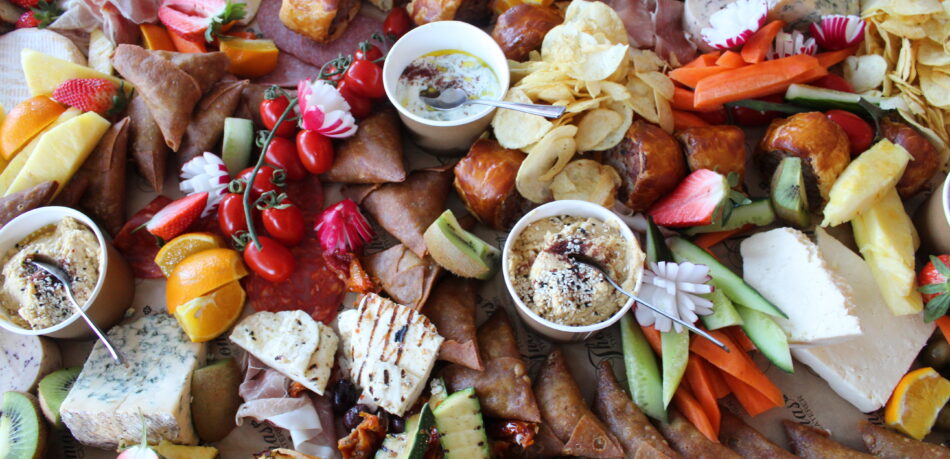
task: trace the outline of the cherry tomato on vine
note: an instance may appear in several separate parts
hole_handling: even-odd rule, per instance
[[[304,168],[312,174],[319,174],[327,172],[332,166],[334,158],[334,151],[332,142],[328,137],[324,136],[317,132],[308,130],[302,130],[298,132],[296,139],[297,152],[300,160]]]
[[[360,43],[353,55],[354,59],[360,60],[359,59],[371,61],[375,61],[383,57],[382,51],[376,46],[366,41]]]
[[[226,237],[230,238],[235,235],[238,231],[247,231],[246,215],[243,205],[243,195],[236,193],[228,193],[222,199],[219,205],[217,217],[220,229]]]
[[[279,169],[283,169],[288,180],[293,181],[301,180],[307,176],[307,172],[300,160],[294,140],[282,137],[274,137],[269,145],[265,154],[265,161]]]
[[[321,77],[322,79],[335,82],[339,82],[343,80],[345,73],[346,68],[340,68],[335,64],[327,64],[322,70]]]
[[[386,35],[397,39],[399,38],[409,31],[412,27],[412,21],[406,9],[400,6],[392,8],[384,20],[383,25],[383,30]]]
[[[385,91],[383,83],[382,68],[372,61],[356,59],[352,62],[347,70],[344,80],[349,88],[356,94],[373,99],[378,99],[385,96]]]
[[[356,94],[349,86],[346,80],[338,82],[337,89],[350,106],[351,114],[357,119],[368,117],[372,110],[372,102],[369,98]]]
[[[269,191],[275,191],[284,186],[283,181],[285,172],[266,165],[260,168],[254,182],[251,186],[252,190],[252,197],[255,201],[261,195]],[[237,178],[247,180],[253,171],[253,167],[249,167],[238,174]]]
[[[273,130],[278,120],[290,104],[288,100],[284,95],[280,95],[273,99],[266,99],[260,103],[260,115],[263,123],[268,130]],[[296,131],[296,123],[290,119],[285,119],[275,133],[279,137],[292,137]],[[292,113],[290,113],[287,118],[293,118]]]
[[[856,156],[864,152],[870,147],[874,137],[874,131],[868,122],[853,113],[843,110],[833,109],[825,112],[827,118],[839,125],[845,132],[848,136],[850,147],[850,152],[852,156]]]
[[[292,274],[297,266],[292,253],[289,249],[276,240],[265,236],[258,236],[258,240],[261,245],[260,248],[249,238],[243,252],[243,257],[245,262],[251,270],[270,282],[277,283],[287,280]]]
[[[305,227],[304,218],[300,208],[293,204],[290,200],[286,199],[286,195],[282,194],[265,202],[261,211],[263,226],[267,234],[282,244],[289,247],[298,245],[304,239]]]

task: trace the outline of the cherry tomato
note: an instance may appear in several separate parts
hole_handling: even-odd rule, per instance
[[[852,156],[856,156],[864,152],[870,147],[874,137],[874,133],[871,125],[858,116],[850,112],[837,109],[833,109],[825,112],[827,118],[835,122],[844,130],[848,137],[850,146],[850,151]]]
[[[287,199],[280,199],[277,203],[272,206],[267,206],[261,211],[264,228],[270,236],[285,246],[296,246],[303,240],[305,229],[304,217],[299,207],[295,205]]]
[[[816,80],[810,82],[809,84],[817,87],[851,93],[855,93],[853,87],[847,80],[840,76],[829,72],[828,74]]]
[[[219,205],[218,212],[218,220],[219,226],[224,235],[229,238],[239,231],[247,231],[246,215],[243,205],[243,195],[236,193],[228,193],[222,199]]]
[[[378,99],[385,96],[385,91],[383,83],[382,70],[380,66],[371,61],[355,59],[347,70],[344,80],[349,88],[356,94],[372,99]]]
[[[350,88],[346,80],[338,82],[337,88],[340,93],[349,104],[351,113],[357,119],[368,117],[372,110],[372,102],[370,99],[357,94],[352,90]]]
[[[334,64],[328,64],[322,70],[322,79],[335,82],[339,82],[343,80],[345,73],[345,69],[340,69]]]
[[[283,187],[283,178],[284,172],[265,165],[260,168],[252,186],[252,198],[256,200],[261,195],[269,191],[276,191],[279,187]],[[240,172],[237,178],[247,180],[253,170],[253,166]]]
[[[255,33],[251,31],[246,30],[240,31],[229,32],[224,35],[228,37],[233,37],[245,39],[259,39],[260,37]]]
[[[258,240],[261,245],[260,249],[252,240],[248,240],[243,253],[243,257],[245,262],[251,270],[270,282],[277,283],[287,280],[292,274],[297,266],[292,253],[289,249],[276,240],[265,236],[258,236]]]
[[[394,39],[400,38],[412,28],[412,20],[404,7],[393,7],[387,15],[383,23],[383,30],[386,35]]]
[[[725,108],[721,108],[717,110],[705,111],[698,111],[694,113],[708,123],[714,125],[722,125],[727,124],[728,120]]]
[[[285,96],[281,95],[274,99],[265,99],[260,106],[260,114],[263,123],[268,130],[272,130],[280,117],[289,105],[288,99]],[[276,131],[276,135],[282,137],[292,137],[296,131],[296,125],[294,121],[285,119]],[[290,113],[287,118],[294,118]]]
[[[300,161],[306,169],[312,174],[320,174],[326,172],[331,168],[334,158],[334,151],[332,142],[328,137],[324,136],[317,132],[308,130],[302,130],[297,133],[296,141],[297,151]]]
[[[744,107],[733,107],[729,109],[732,111],[734,122],[740,126],[756,126],[767,125],[774,119],[784,116],[783,113],[775,111],[760,111]],[[769,102],[780,103],[784,101],[783,95],[772,95],[758,98],[756,99]]]
[[[307,176],[307,171],[298,156],[297,149],[294,141],[288,138],[278,137],[274,137],[269,145],[265,154],[265,161],[279,169],[283,169],[288,180],[293,181],[301,180]]]
[[[354,59],[359,59],[371,61],[375,61],[383,57],[382,51],[376,46],[366,41],[360,43],[353,55]]]

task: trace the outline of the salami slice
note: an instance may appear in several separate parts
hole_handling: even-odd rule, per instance
[[[160,249],[154,236],[144,229],[133,231],[148,221],[160,210],[173,200],[163,195],[159,195],[143,208],[133,215],[131,219],[125,223],[115,237],[113,242],[115,247],[122,253],[131,266],[136,277],[149,279],[154,278],[162,278],[163,274],[159,267],[155,264],[154,259]]]
[[[284,191],[292,202],[299,207],[303,215],[306,224],[311,225],[323,209],[324,205],[324,191],[321,181],[317,175],[309,175],[301,180],[287,183]]]

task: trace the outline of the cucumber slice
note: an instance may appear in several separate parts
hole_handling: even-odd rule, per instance
[[[467,459],[490,458],[490,452],[479,401],[474,388],[468,388],[449,395],[433,412],[436,425],[440,433],[440,441],[446,459]]]
[[[667,246],[665,240],[659,228],[654,222],[652,216],[647,216],[648,226],[646,233],[646,261],[649,263],[655,263],[661,261],[673,261],[673,254]]]
[[[639,327],[634,321],[632,314],[627,314],[621,317],[620,323],[624,360],[629,387],[632,399],[644,413],[657,420],[667,423],[667,413],[663,403],[661,377],[654,353]]]
[[[684,239],[676,237],[670,239],[669,245],[677,262],[688,261],[698,264],[703,264],[709,266],[709,274],[715,282],[715,284],[728,298],[734,302],[773,316],[787,318],[786,314],[766,299],[740,277],[723,265],[709,253],[692,243]]]
[[[753,200],[749,203],[734,207],[728,217],[720,224],[713,224],[689,228],[685,233],[691,235],[702,233],[731,230],[737,229],[748,224],[752,224],[758,226],[763,226],[768,225],[774,222],[776,217],[770,202],[768,198],[758,198]]]
[[[673,330],[661,333],[661,341],[662,357],[661,355],[663,377],[662,382],[662,391],[664,407],[667,407],[672,399],[680,383],[686,368],[689,352],[689,331],[685,329],[681,332],[677,332]]]
[[[842,109],[855,113],[863,117],[868,111],[860,105],[859,101],[863,98],[874,104],[880,103],[881,99],[871,96],[864,96],[857,94],[823,88],[801,84],[791,84],[787,90],[785,96],[786,101],[802,106],[813,108],[820,110],[837,109]]]
[[[741,325],[744,323],[731,300],[723,293],[722,289],[715,287],[715,281],[710,281],[715,288],[712,293],[700,295],[713,302],[713,313],[705,316],[699,316],[708,330],[716,330],[730,326]]]
[[[232,177],[237,175],[248,165],[254,141],[254,131],[253,122],[248,119],[227,117],[224,122],[223,138],[221,151],[222,159],[226,166],[229,173]]]
[[[736,304],[735,308],[744,321],[742,328],[761,353],[771,362],[779,368],[788,373],[794,372],[787,335],[771,317],[759,311]]]
[[[428,446],[429,433],[434,424],[434,415],[427,402],[419,412],[406,420],[405,431],[399,434],[387,434],[380,448],[375,455],[375,459],[423,459]]]

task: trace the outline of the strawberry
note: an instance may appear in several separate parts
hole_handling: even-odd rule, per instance
[[[235,3],[231,0],[164,0],[158,11],[159,20],[171,31],[190,41],[203,41],[212,42],[216,36],[225,31],[231,23],[246,17],[245,5],[241,3]]]
[[[356,203],[349,199],[345,199],[332,206],[325,209],[317,218],[315,228],[322,247],[325,251],[333,253],[339,251],[359,253],[365,243],[374,238],[374,232],[360,211]]]
[[[40,21],[36,18],[33,11],[27,11],[22,14],[17,20],[15,26],[17,29],[24,28],[32,28],[40,26]]]
[[[15,28],[34,28],[32,27],[44,28],[56,20],[63,11],[54,4],[44,0],[13,0],[17,5],[30,10],[25,12],[18,18]]]
[[[723,175],[707,169],[698,169],[681,181],[672,193],[659,200],[651,206],[647,213],[653,217],[656,224],[676,228],[711,224],[722,220],[725,204],[729,202],[730,192],[728,180]]]
[[[122,113],[128,104],[128,99],[122,86],[110,80],[102,78],[75,78],[66,80],[53,91],[52,98],[56,101],[68,106],[78,108],[83,111],[95,112],[103,116],[108,117]]]
[[[945,315],[950,307],[950,261],[950,255],[943,255],[935,256],[931,255],[930,260],[919,273],[918,278],[919,289],[926,304],[924,318],[926,322],[931,322]]]
[[[167,241],[184,232],[192,223],[196,221],[205,207],[208,197],[208,191],[192,194],[172,202],[167,205],[154,215],[145,226],[146,230],[163,241]]]
[[[31,9],[38,6],[39,0],[10,0],[10,4],[11,3],[23,9]]]

